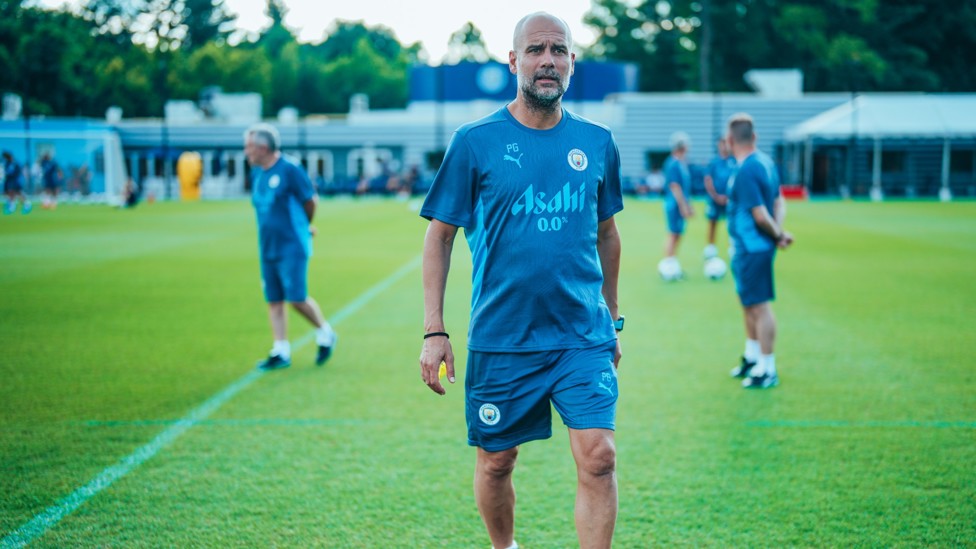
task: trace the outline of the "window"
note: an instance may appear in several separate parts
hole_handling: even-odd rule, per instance
[[[435,171],[439,169],[444,159],[446,151],[442,150],[436,150],[427,152],[425,162],[427,169],[431,171]]]
[[[952,150],[950,154],[950,169],[952,173],[961,173],[970,174],[973,172],[974,162],[974,150],[971,149],[967,150]]]
[[[906,171],[907,151],[882,151],[882,158],[881,167],[883,173],[902,173]]]
[[[669,150],[663,151],[646,151],[646,167],[648,171],[651,171],[663,169],[664,162],[670,154]]]

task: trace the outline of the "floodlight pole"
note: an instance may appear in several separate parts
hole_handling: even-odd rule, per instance
[[[171,180],[172,173],[169,155],[169,135],[166,111],[166,104],[168,100],[168,89],[166,76],[167,64],[165,59],[159,59],[157,65],[159,70],[157,76],[160,80],[159,87],[161,91],[162,107],[161,138],[161,151],[163,162],[164,191],[166,200],[172,199]]]
[[[30,115],[31,77],[25,60],[22,64],[24,75],[24,96],[22,112],[24,125],[25,155],[25,160],[23,169],[26,185],[26,194],[29,196],[33,190],[31,162]]]
[[[438,152],[443,152],[446,148],[444,136],[445,130],[445,92],[444,88],[445,84],[444,69],[443,59],[441,64],[435,68],[435,129],[436,134],[435,145]]]

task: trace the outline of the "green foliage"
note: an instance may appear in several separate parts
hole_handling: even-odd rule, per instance
[[[402,53],[392,62],[376,49],[371,41],[364,36],[357,40],[350,55],[340,56],[323,66],[323,78],[330,83],[332,111],[344,110],[348,104],[348,99],[355,93],[366,93],[370,98],[370,108],[390,108],[405,104],[406,96],[406,84],[405,59]],[[338,103],[345,100],[345,104]]]
[[[594,7],[584,16],[584,22],[593,27],[597,34],[596,42],[583,55],[592,57],[637,63],[640,68],[639,88],[643,91],[683,91],[694,85],[695,55],[686,42],[682,45],[682,38],[687,39],[693,26],[693,21],[680,15],[673,8],[686,6],[674,6],[665,2],[667,10],[659,10],[656,2],[625,3],[614,0],[593,0]],[[681,19],[682,25],[675,24],[675,18]]]
[[[167,98],[196,99],[204,88],[217,85],[229,92],[257,92],[263,95],[266,116],[288,105],[304,113],[346,113],[352,93],[367,93],[374,108],[405,107],[409,66],[426,60],[422,44],[402,45],[391,29],[358,21],[335,21],[318,44],[300,43],[295,32],[283,23],[288,8],[284,0],[266,0],[270,25],[248,42],[234,35],[234,20],[222,0],[86,0],[77,13],[42,9],[31,3],[0,1],[0,91],[24,96],[29,113],[61,116],[103,116],[108,106],[121,105],[126,116],[160,116]],[[584,57],[632,62],[640,66],[640,91],[746,91],[742,75],[752,68],[798,68],[804,70],[806,91],[976,91],[976,6],[971,2],[948,4],[926,0],[825,0],[595,0],[583,21],[595,29],[597,41],[583,52]],[[489,59],[479,29],[470,22],[453,34],[447,62]]]
[[[882,4],[877,0],[701,0],[693,3],[682,0],[647,0],[623,3],[612,0],[596,0],[584,21],[596,29],[598,40],[586,53],[595,57],[636,62],[641,68],[641,90],[703,90],[702,75],[708,74],[710,91],[745,91],[742,74],[752,68],[799,68],[804,72],[806,91],[882,90],[887,91],[975,91],[976,87],[974,72],[965,68],[976,63],[976,8],[970,2],[950,5],[930,0],[923,2],[899,0]],[[700,56],[688,54],[699,50]]]
[[[265,114],[275,114],[281,107],[294,106],[304,113],[338,113],[347,111],[351,94],[367,93],[373,106],[381,109],[406,106],[408,66],[421,58],[422,45],[402,46],[388,27],[368,27],[361,22],[337,21],[321,44],[302,44],[283,21],[288,8],[279,0],[269,0],[267,11],[273,22],[254,41],[232,45],[227,41],[233,20],[219,0],[88,0],[79,15],[5,3],[0,8],[0,72],[17,77],[0,80],[0,92],[11,91],[29,99],[27,106],[32,114],[103,116],[108,106],[121,106],[126,116],[160,116],[166,99],[197,99],[204,88],[217,85],[227,92],[256,92],[264,97]]]
[[[766,392],[745,392],[727,375],[742,349],[741,313],[730,278],[710,283],[699,274],[705,221],[693,219],[680,253],[690,280],[666,285],[654,273],[665,229],[660,202],[630,200],[616,217],[624,242],[619,299],[626,316],[616,433],[620,507],[614,547],[957,547],[976,540],[976,379],[972,313],[976,308],[976,202],[790,202],[787,223],[798,243],[776,258],[779,388]],[[423,317],[419,266],[336,324],[340,344],[325,368],[315,368],[308,324],[293,312],[289,317],[294,366],[263,376],[147,461],[65,517],[31,547],[488,547],[471,489],[474,450],[465,444],[463,385],[471,274],[467,246],[456,244],[444,310],[459,364],[458,383],[437,397],[420,380],[417,361]],[[64,204],[56,210],[0,218],[0,318],[6,319],[0,334],[0,457],[0,536],[8,533],[150,441],[174,422],[250,372],[272,342],[260,291],[255,228],[249,202],[143,203],[133,210]],[[321,201],[309,276],[310,292],[331,317],[419,255],[426,223],[401,201]],[[576,471],[557,415],[553,439],[522,445],[514,478],[519,497],[517,539],[526,547],[577,547],[572,519]]]
[[[448,51],[443,61],[448,64],[456,64],[463,61],[481,63],[493,60],[493,56],[488,51],[480,30],[470,21],[452,34],[449,40]]]
[[[237,48],[210,42],[186,57],[178,57],[178,64],[171,72],[170,83],[173,97],[177,98],[198,99],[202,84],[219,86],[226,92],[256,92],[268,97],[272,90],[271,86],[273,70],[271,63],[263,51],[256,49]]]

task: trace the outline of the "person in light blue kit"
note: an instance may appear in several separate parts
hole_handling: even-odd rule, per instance
[[[665,256],[659,264],[659,271],[664,279],[673,280],[681,278],[683,273],[677,254],[681,238],[685,230],[685,222],[694,215],[691,199],[691,176],[687,161],[687,155],[690,148],[690,138],[685,132],[674,132],[670,139],[672,152],[666,160],[663,167],[665,177],[664,198],[664,210],[668,233],[665,250]]]
[[[473,259],[473,289],[465,387],[468,444],[477,447],[474,496],[494,548],[517,548],[514,538],[515,491],[512,478],[520,444],[552,436],[552,404],[568,428],[571,447],[579,472],[575,517],[581,547],[610,547],[617,513],[616,459],[614,433],[618,389],[616,369],[621,355],[616,332],[623,329],[623,317],[618,314],[617,289],[621,244],[613,216],[623,208],[618,151],[610,130],[564,110],[560,101],[570,82],[575,60],[570,31],[562,20],[541,11],[525,17],[517,24],[508,66],[519,84],[516,99],[495,113],[457,129],[419,215],[430,220],[424,243],[423,262],[425,333],[420,362],[422,380],[437,394],[445,394],[438,368],[444,361],[448,381],[455,383],[455,359],[443,315],[445,288],[457,228],[463,228]]]
[[[731,267],[743,311],[746,331],[745,352],[739,365],[732,370],[731,376],[742,379],[744,388],[763,389],[774,387],[779,383],[774,354],[776,323],[771,306],[775,297],[773,267],[777,249],[787,249],[793,242],[793,236],[782,228],[786,213],[777,170],[771,158],[756,148],[756,135],[752,118],[748,114],[740,113],[730,117],[727,139],[737,164],[728,186],[728,228],[733,247]]]
[[[324,318],[317,302],[307,294],[307,270],[311,249],[311,239],[315,232],[311,224],[316,208],[315,194],[311,182],[303,169],[280,153],[280,138],[276,128],[268,124],[257,124],[245,131],[245,154],[252,167],[252,202],[257,216],[262,283],[268,307],[274,340],[269,356],[258,364],[258,369],[269,370],[285,368],[291,365],[291,348],[287,336],[287,320],[284,302],[288,302],[316,328],[316,341],[318,345],[316,364],[321,366],[329,358],[337,338],[331,326]]]
[[[718,256],[716,241],[717,226],[719,221],[726,216],[727,196],[727,188],[728,180],[735,165],[735,159],[729,154],[727,140],[723,137],[717,141],[717,156],[710,162],[707,172],[704,177],[704,183],[708,198],[708,206],[705,217],[708,221],[707,242],[703,255],[705,260]]]

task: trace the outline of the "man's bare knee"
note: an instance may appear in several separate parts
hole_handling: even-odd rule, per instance
[[[514,470],[518,453],[518,449],[514,448],[498,452],[489,452],[479,449],[478,466],[482,473],[491,478],[498,479],[510,476]]]
[[[614,474],[616,466],[616,452],[614,443],[609,440],[603,440],[588,449],[584,454],[578,465],[580,472],[593,476],[605,476]]]

